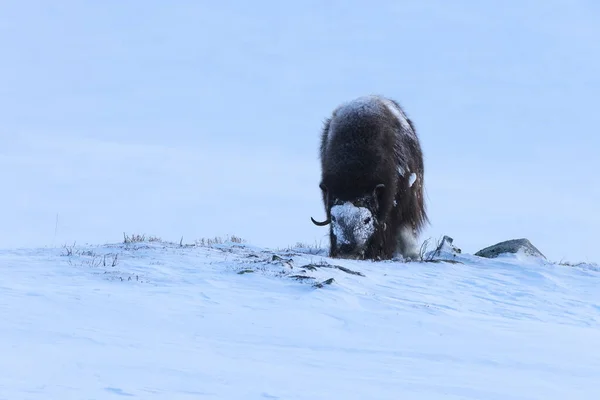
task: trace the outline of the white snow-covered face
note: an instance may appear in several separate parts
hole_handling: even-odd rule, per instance
[[[363,256],[368,242],[375,231],[376,225],[375,217],[369,208],[362,206],[356,206],[350,201],[335,205],[331,209],[331,223],[332,233],[335,237],[335,252],[339,258],[358,258]]]

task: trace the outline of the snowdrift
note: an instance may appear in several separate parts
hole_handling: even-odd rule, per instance
[[[68,246],[58,249],[22,249],[0,251],[1,280],[0,285],[0,399],[114,399],[124,397],[147,399],[557,399],[597,399],[600,370],[600,273],[595,265],[564,266],[520,253],[488,259],[443,249],[427,262],[329,260],[325,250],[298,247],[273,251],[235,242],[186,245],[155,240],[96,246]]]

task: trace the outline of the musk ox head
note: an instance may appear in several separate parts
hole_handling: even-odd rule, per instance
[[[322,182],[320,186],[326,200],[328,217],[324,222],[318,222],[311,217],[312,222],[318,226],[330,225],[331,247],[330,252],[333,257],[352,259],[363,259],[370,243],[380,230],[385,228],[381,206],[382,194],[385,189],[385,184],[378,184],[369,192],[360,197],[349,199],[340,199],[330,192]]]

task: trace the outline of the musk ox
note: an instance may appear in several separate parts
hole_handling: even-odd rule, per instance
[[[321,180],[319,185],[326,214],[326,221],[318,222],[311,217],[312,222],[319,226],[329,225],[330,247],[330,257],[380,260],[391,259],[399,255],[412,260],[418,256],[417,239],[424,225],[428,222],[423,195],[423,179],[424,167],[421,146],[412,122],[396,101],[380,96],[363,96],[341,105],[325,121],[322,129],[320,146]]]

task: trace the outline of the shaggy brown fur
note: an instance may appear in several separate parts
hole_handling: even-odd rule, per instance
[[[320,187],[327,217],[326,221],[317,225],[330,224],[330,256],[335,257],[367,259],[390,259],[399,254],[408,258],[417,257],[416,240],[424,225],[428,222],[423,195],[423,181],[424,167],[422,150],[412,122],[406,116],[397,102],[380,96],[364,96],[339,106],[325,122],[322,130],[320,147],[321,175]],[[332,221],[332,207],[348,202],[355,206],[367,208],[375,221],[365,218],[364,225],[372,224],[367,240],[363,243],[357,233],[362,229],[356,220]],[[337,236],[345,237],[341,244]]]

